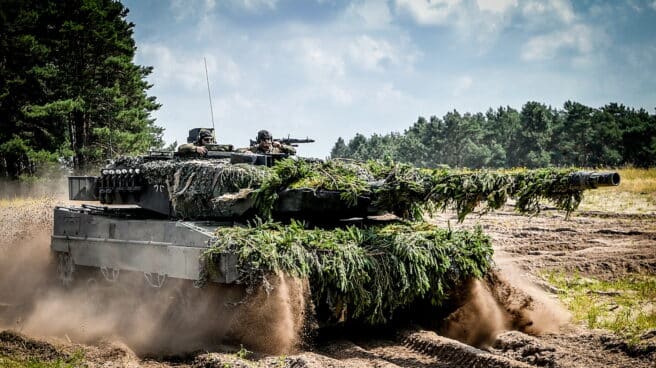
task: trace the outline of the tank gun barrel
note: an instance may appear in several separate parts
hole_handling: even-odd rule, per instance
[[[579,189],[583,190],[590,189],[594,189],[600,187],[618,186],[621,180],[619,173],[615,172],[595,172],[579,171],[581,172],[576,172],[569,175],[569,184],[572,189]]]

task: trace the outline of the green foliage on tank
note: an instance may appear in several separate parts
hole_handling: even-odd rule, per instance
[[[422,169],[403,164],[374,161],[362,162],[338,160],[331,160],[320,163],[309,163],[301,161],[284,160],[272,168],[273,174],[266,177],[255,193],[259,210],[263,215],[268,215],[274,206],[279,191],[285,188],[310,188],[314,190],[328,190],[341,192],[341,196],[347,205],[352,205],[359,196],[370,196],[376,207],[408,219],[419,219],[425,211],[454,208],[460,221],[480,205],[483,212],[501,207],[511,198],[516,199],[515,209],[521,213],[534,214],[540,212],[539,203],[546,199],[553,202],[557,208],[569,213],[576,209],[582,198],[583,188],[570,185],[570,176],[578,170],[551,168],[532,170],[496,171],[471,171],[440,169]]]
[[[215,256],[225,253],[236,253],[239,258],[240,282],[253,290],[268,284],[267,277],[278,272],[309,280],[314,305],[328,306],[333,320],[360,320],[370,324],[381,324],[389,320],[397,310],[419,301],[427,301],[437,306],[449,299],[451,291],[466,280],[483,276],[491,266],[492,252],[491,240],[478,227],[471,231],[442,229],[424,222],[401,223],[330,229],[312,228],[301,222],[293,221],[288,225],[272,222],[257,222],[248,227],[223,227],[216,230],[216,239],[205,255],[205,263],[211,265]]]

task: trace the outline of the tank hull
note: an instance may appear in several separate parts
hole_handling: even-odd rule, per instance
[[[112,209],[111,214],[97,208],[75,207],[56,207],[54,211],[54,225],[50,248],[58,255],[59,260],[60,276],[65,283],[67,277],[74,275],[74,270],[80,266],[100,269],[109,278],[116,277],[122,271],[143,272],[149,282],[153,279],[154,286],[161,286],[166,278],[171,278],[196,281],[201,280],[203,271],[202,256],[209,246],[213,237],[213,231],[219,226],[232,226],[233,223],[214,223],[194,221],[178,221],[159,219],[130,218],[131,209]],[[213,268],[219,272],[212,273],[210,281],[226,284],[234,283],[238,279],[237,259],[236,255],[227,253],[220,256]]]

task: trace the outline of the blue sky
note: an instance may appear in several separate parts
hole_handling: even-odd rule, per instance
[[[125,0],[123,4],[131,10],[127,20],[135,22],[136,63],[155,67],[148,80],[154,85],[150,92],[163,106],[155,115],[158,125],[165,127],[165,141],[184,143],[189,128],[211,125],[203,58],[207,61],[218,141],[244,147],[259,129],[268,129],[276,136],[315,137],[317,143],[300,147],[300,155],[326,157],[339,135],[348,140],[358,132],[366,135],[405,130],[420,116],[443,116],[447,111],[484,112],[490,107],[511,106],[518,109],[530,99],[559,107],[568,99],[596,107],[615,101],[653,113],[656,106],[656,0],[596,1],[545,0],[541,1],[501,0],[370,0],[347,2],[326,0],[306,1],[261,0]]]

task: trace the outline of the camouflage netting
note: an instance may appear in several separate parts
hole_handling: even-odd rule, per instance
[[[273,222],[259,223],[249,227],[230,227],[217,229],[215,242],[205,255],[205,265],[214,265],[213,257],[225,252],[235,253],[239,255],[240,282],[253,289],[267,284],[266,277],[280,271],[298,277],[309,279],[311,292],[315,305],[328,307],[333,320],[358,320],[373,324],[385,323],[400,309],[421,301],[439,305],[450,297],[449,293],[467,279],[484,275],[490,267],[492,255],[491,240],[478,228],[472,231],[441,229],[426,223],[399,223],[358,228],[354,226],[341,229],[309,229],[302,223],[293,221],[289,226]]]
[[[142,162],[137,159],[127,162],[118,161],[117,165],[121,164],[140,167],[149,184],[166,183],[177,218],[199,218],[226,217],[241,213],[256,205],[258,217],[271,217],[280,191],[287,188],[309,188],[315,190],[339,191],[346,207],[355,205],[359,197],[369,197],[376,207],[407,219],[418,219],[428,210],[455,208],[460,221],[480,205],[482,212],[500,208],[510,198],[516,199],[515,206],[520,213],[534,214],[540,211],[540,201],[549,200],[558,208],[569,213],[576,209],[582,198],[582,189],[569,187],[569,175],[577,170],[552,168],[533,170],[498,171],[470,171],[439,169],[420,169],[405,164],[335,160],[323,162],[310,162],[289,159],[281,161],[271,168],[241,164],[231,165],[226,160],[214,159],[192,160],[169,160]]]
[[[176,216],[180,218],[199,218],[230,217],[254,206],[249,194],[254,188],[258,188],[270,172],[266,167],[243,164],[231,164],[224,160],[193,160],[171,161],[153,161],[145,163],[139,166],[144,176],[149,184],[165,183],[170,197],[173,210]]]

